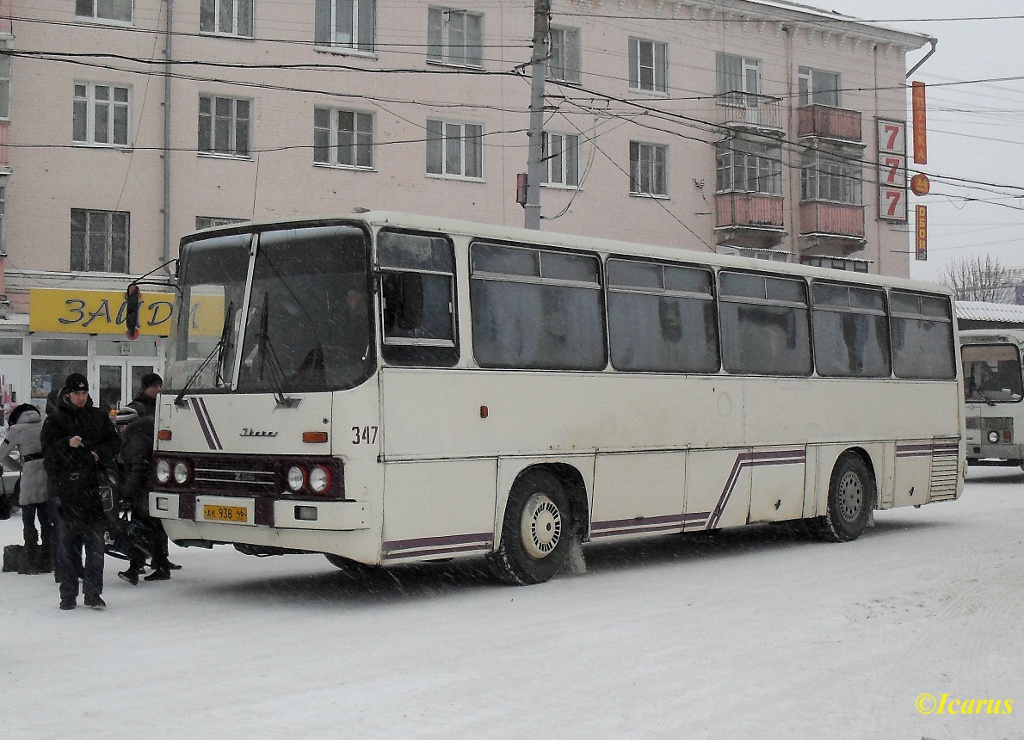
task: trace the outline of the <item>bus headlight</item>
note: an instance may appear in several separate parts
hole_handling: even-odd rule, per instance
[[[167,484],[171,477],[171,468],[170,463],[166,460],[162,459],[158,461],[156,468],[156,478],[159,483],[163,484]]]
[[[993,444],[997,443],[999,440],[999,434],[996,430],[991,430],[988,435],[988,441]]]
[[[316,466],[310,471],[309,482],[311,490],[316,493],[323,493],[329,485],[330,481],[330,474],[326,468],[320,466]]]
[[[190,476],[190,471],[187,463],[180,461],[174,465],[174,479],[177,484],[182,485],[186,484],[189,480]]]
[[[298,466],[291,466],[287,472],[287,484],[289,489],[293,492],[297,492],[301,490],[305,483],[305,475],[303,469]]]

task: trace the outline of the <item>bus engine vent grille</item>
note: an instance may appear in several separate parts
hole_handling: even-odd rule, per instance
[[[954,500],[956,496],[959,471],[958,458],[957,454],[938,454],[932,456],[931,479],[931,502],[939,501]]]
[[[195,469],[194,485],[197,490],[234,490],[251,492],[255,489],[271,492],[275,489],[276,474],[273,464],[268,461],[251,458],[207,458],[201,457],[194,460]]]

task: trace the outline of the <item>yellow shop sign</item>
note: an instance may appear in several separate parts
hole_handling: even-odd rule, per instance
[[[125,293],[120,291],[72,290],[35,288],[30,290],[29,331],[36,332],[102,334],[125,334]],[[140,335],[167,337],[174,311],[174,293],[143,293],[140,311]]]

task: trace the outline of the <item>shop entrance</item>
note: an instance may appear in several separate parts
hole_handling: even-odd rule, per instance
[[[99,389],[94,401],[99,408],[105,412],[118,409],[128,404],[141,391],[141,380],[143,376],[156,370],[153,359],[135,359],[115,360],[103,359],[98,361],[98,373]]]

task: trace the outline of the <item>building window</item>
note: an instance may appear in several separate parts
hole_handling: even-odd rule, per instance
[[[862,170],[860,160],[817,150],[804,152],[801,156],[801,201],[823,201],[841,204],[858,206],[862,206]]]
[[[375,0],[316,0],[315,13],[315,45],[335,48],[370,52],[374,52],[375,18]]]
[[[781,146],[777,144],[767,144],[741,139],[732,139],[717,143],[716,170],[716,193],[743,192],[778,196],[782,196],[782,165]]]
[[[577,187],[579,183],[578,165],[579,161],[579,148],[577,135],[542,132],[542,160],[545,164],[542,182],[554,185],[560,185],[570,187]]]
[[[550,32],[550,39],[549,58],[547,68],[547,78],[555,81],[580,82],[580,34],[579,29],[571,28],[551,27]]]
[[[667,89],[667,44],[635,38],[629,38],[630,89],[664,93]]]
[[[10,93],[11,71],[11,56],[4,54],[0,56],[0,118],[5,120],[10,118]]]
[[[245,37],[253,37],[253,0],[200,0],[200,31],[204,33],[212,33]]]
[[[482,67],[482,15],[465,11],[447,8],[431,7],[428,11],[428,61],[478,67]]]
[[[663,145],[659,145],[635,142],[630,142],[630,193],[635,194],[667,196],[667,179],[666,175],[667,147]]]
[[[201,153],[222,154],[246,158],[250,153],[250,134],[251,100],[205,96],[199,96],[198,149]]]
[[[76,82],[74,86],[73,119],[73,141],[80,143],[121,146],[127,146],[129,142],[130,100],[129,88],[104,84]]]
[[[314,107],[314,163],[353,167],[370,168],[374,166],[373,156],[374,116],[370,113]]]
[[[96,19],[121,21],[130,23],[133,19],[133,0],[76,0],[76,16]]]
[[[71,209],[71,237],[70,270],[77,272],[89,271],[96,272],[128,273],[129,257],[129,212],[123,212]]]
[[[798,73],[799,99],[799,106],[817,104],[835,107],[839,107],[840,73],[819,70],[806,67],[799,67]]]
[[[759,60],[721,53],[716,53],[716,88],[720,103],[727,105],[757,107],[757,97],[761,92]]]
[[[197,216],[195,222],[197,230],[246,222],[247,219],[232,218],[226,217]]]
[[[427,119],[427,130],[426,151],[427,155],[426,170],[427,174],[482,179],[482,125],[468,124]]]

